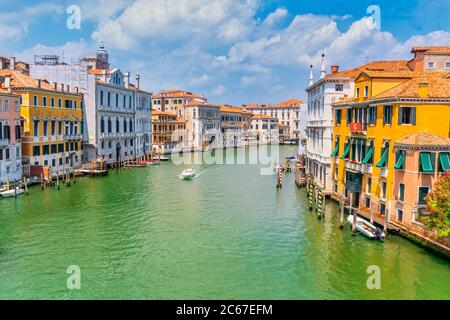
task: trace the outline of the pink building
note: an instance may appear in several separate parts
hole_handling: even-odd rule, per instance
[[[0,184],[4,184],[8,178],[12,184],[15,180],[19,181],[22,179],[21,138],[21,134],[22,130],[20,114],[20,101],[21,97],[13,94],[4,89],[0,89]]]

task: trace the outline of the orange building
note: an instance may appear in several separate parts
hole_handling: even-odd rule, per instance
[[[163,154],[171,153],[176,147],[182,148],[185,140],[186,121],[179,119],[177,115],[169,112],[159,111],[152,111],[152,124],[153,128],[152,133],[152,139],[153,149]]]

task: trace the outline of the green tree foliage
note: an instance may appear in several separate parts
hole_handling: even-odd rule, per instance
[[[429,195],[425,199],[427,203],[427,210],[431,213],[424,221],[425,227],[429,230],[435,231],[438,237],[442,238],[450,236],[450,173],[448,172],[437,181]]]

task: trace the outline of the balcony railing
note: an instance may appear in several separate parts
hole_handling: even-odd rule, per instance
[[[381,177],[385,177],[385,179],[388,175],[388,168],[386,167],[382,167],[380,171],[380,173]]]
[[[9,139],[0,139],[0,147],[4,147],[9,145]]]
[[[80,140],[82,139],[82,135],[80,134],[74,134],[70,135],[65,135],[64,138],[66,140],[72,141],[76,140]]]
[[[346,170],[350,170],[351,171],[360,173],[364,173],[364,167],[361,163],[351,160],[346,160],[345,162],[345,166]]]
[[[364,166],[363,164],[364,173],[368,174],[372,174],[373,171],[372,166],[371,164],[365,164]]]
[[[351,123],[350,124],[350,131],[353,133],[365,133],[367,130],[367,124],[365,123],[357,122],[353,122]]]

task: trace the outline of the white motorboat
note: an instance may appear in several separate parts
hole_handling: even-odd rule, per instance
[[[195,171],[191,168],[190,168],[183,170],[183,171],[180,176],[181,179],[184,180],[190,180],[194,178],[195,176]]]
[[[153,157],[152,160],[167,161],[169,161],[169,158],[168,157],[164,157],[160,156],[162,157]]]
[[[290,162],[296,162],[297,158],[296,156],[289,156],[284,159],[288,160]]]
[[[356,225],[356,229],[364,235],[370,239],[375,239],[379,240],[384,241],[385,237],[385,235],[382,229],[375,226],[369,222],[362,218],[358,217],[357,216]],[[353,215],[349,215],[346,220],[351,224],[349,225],[353,225]]]
[[[17,195],[23,194],[24,192],[24,190],[17,187],[16,190],[12,189],[0,192],[0,196],[5,197],[15,197]]]

